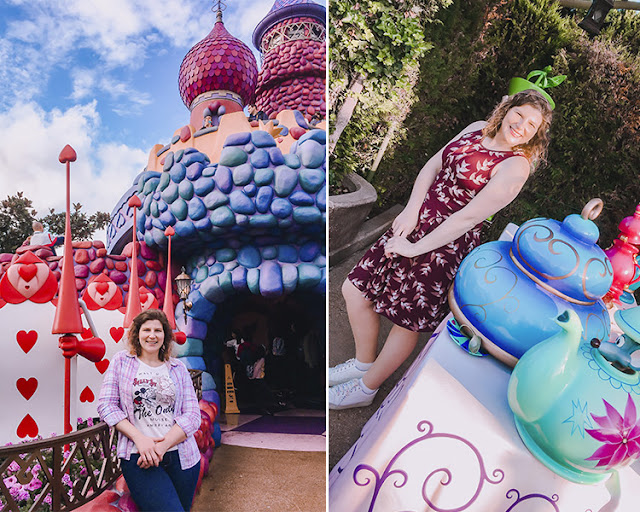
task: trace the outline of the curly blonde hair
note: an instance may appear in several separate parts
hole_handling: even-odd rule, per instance
[[[130,353],[139,356],[143,353],[139,338],[139,332],[142,325],[146,322],[152,320],[159,320],[163,326],[164,336],[164,342],[158,353],[159,361],[167,361],[170,359],[174,336],[173,331],[164,312],[156,309],[150,309],[138,314],[133,320],[128,335]]]
[[[514,107],[525,105],[529,105],[539,110],[542,115],[542,122],[536,133],[528,143],[515,146],[513,150],[522,153],[530,162],[532,171],[539,166],[546,162],[546,155],[549,142],[549,131],[552,119],[552,111],[549,102],[540,94],[533,90],[526,90],[507,97],[497,105],[491,114],[482,132],[483,137],[494,138],[499,130],[503,120],[509,110]]]

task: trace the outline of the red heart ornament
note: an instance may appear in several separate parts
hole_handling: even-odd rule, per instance
[[[122,339],[124,332],[124,328],[122,327],[111,327],[110,330],[110,334],[113,340],[117,343]]]
[[[91,328],[84,328],[82,331],[81,335],[83,339],[87,339],[93,337],[93,334]]]
[[[76,162],[77,155],[75,151],[71,146],[67,144],[63,149],[59,155],[59,162],[61,163],[72,162]]]
[[[108,359],[104,359],[94,364],[96,367],[101,374],[104,374],[108,367],[110,362]]]
[[[32,397],[38,387],[38,383],[37,378],[33,377],[28,379],[21,378],[16,381],[16,386],[18,390],[27,401]]]
[[[27,353],[32,349],[36,342],[38,336],[36,331],[32,330],[28,332],[22,330],[17,333],[16,338],[19,345],[24,352]]]
[[[31,281],[36,274],[38,269],[36,265],[32,263],[28,264],[23,264],[18,267],[18,272],[21,277],[27,282]]]
[[[17,435],[21,438],[29,437],[34,438],[38,435],[38,427],[34,419],[28,414],[22,419],[17,429]]]
[[[97,282],[95,285],[95,290],[96,290],[98,294],[103,295],[109,290],[109,283],[105,282]]]
[[[80,395],[80,401],[83,402],[88,402],[92,403],[95,399],[95,396],[91,389],[87,386],[86,385]]]

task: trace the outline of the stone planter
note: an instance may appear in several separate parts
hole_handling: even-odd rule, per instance
[[[363,224],[377,199],[377,194],[373,186],[357,174],[351,173],[344,179],[343,183],[351,192],[339,195],[330,195],[328,203],[329,221],[329,246],[331,254],[341,250],[354,240],[360,228]]]

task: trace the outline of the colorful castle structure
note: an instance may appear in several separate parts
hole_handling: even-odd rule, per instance
[[[220,8],[212,31],[186,54],[177,77],[181,97],[190,111],[189,122],[175,131],[167,143],[153,146],[147,164],[114,208],[106,246],[100,242],[73,242],[73,271],[76,289],[88,312],[83,314],[83,338],[89,338],[91,322],[106,345],[105,356],[98,362],[72,358],[71,417],[95,417],[97,399],[103,375],[114,353],[124,348],[127,333],[123,326],[133,267],[139,277],[141,309],[163,307],[167,274],[172,282],[183,266],[193,280],[188,299],[181,301],[175,290],[171,296],[178,330],[187,336],[176,352],[189,368],[203,370],[203,399],[219,403],[218,393],[224,377],[221,355],[232,317],[256,303],[265,308],[293,321],[286,309],[291,301],[303,304],[312,323],[324,330],[325,274],[326,173],[324,7],[305,0],[277,1],[256,29],[253,40],[264,56],[262,72],[249,48],[225,29]],[[64,357],[51,330],[56,308],[63,257],[42,246],[23,246],[14,254],[0,254],[0,318],[4,335],[3,359],[0,363],[0,384],[7,392],[4,396],[5,411],[0,420],[0,440],[14,442],[62,432]],[[171,264],[168,269],[167,234],[173,230]],[[248,116],[244,110],[251,105],[266,115]],[[129,206],[134,195],[142,206]],[[132,244],[135,229],[137,245]]]

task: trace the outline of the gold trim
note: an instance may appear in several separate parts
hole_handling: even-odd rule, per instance
[[[570,297],[548,285],[532,274],[516,259],[513,253],[512,248],[510,248],[509,253],[512,260],[517,267],[528,277],[538,285],[543,288],[550,293],[564,300],[574,304],[590,306],[596,304],[597,301],[583,301]]]

